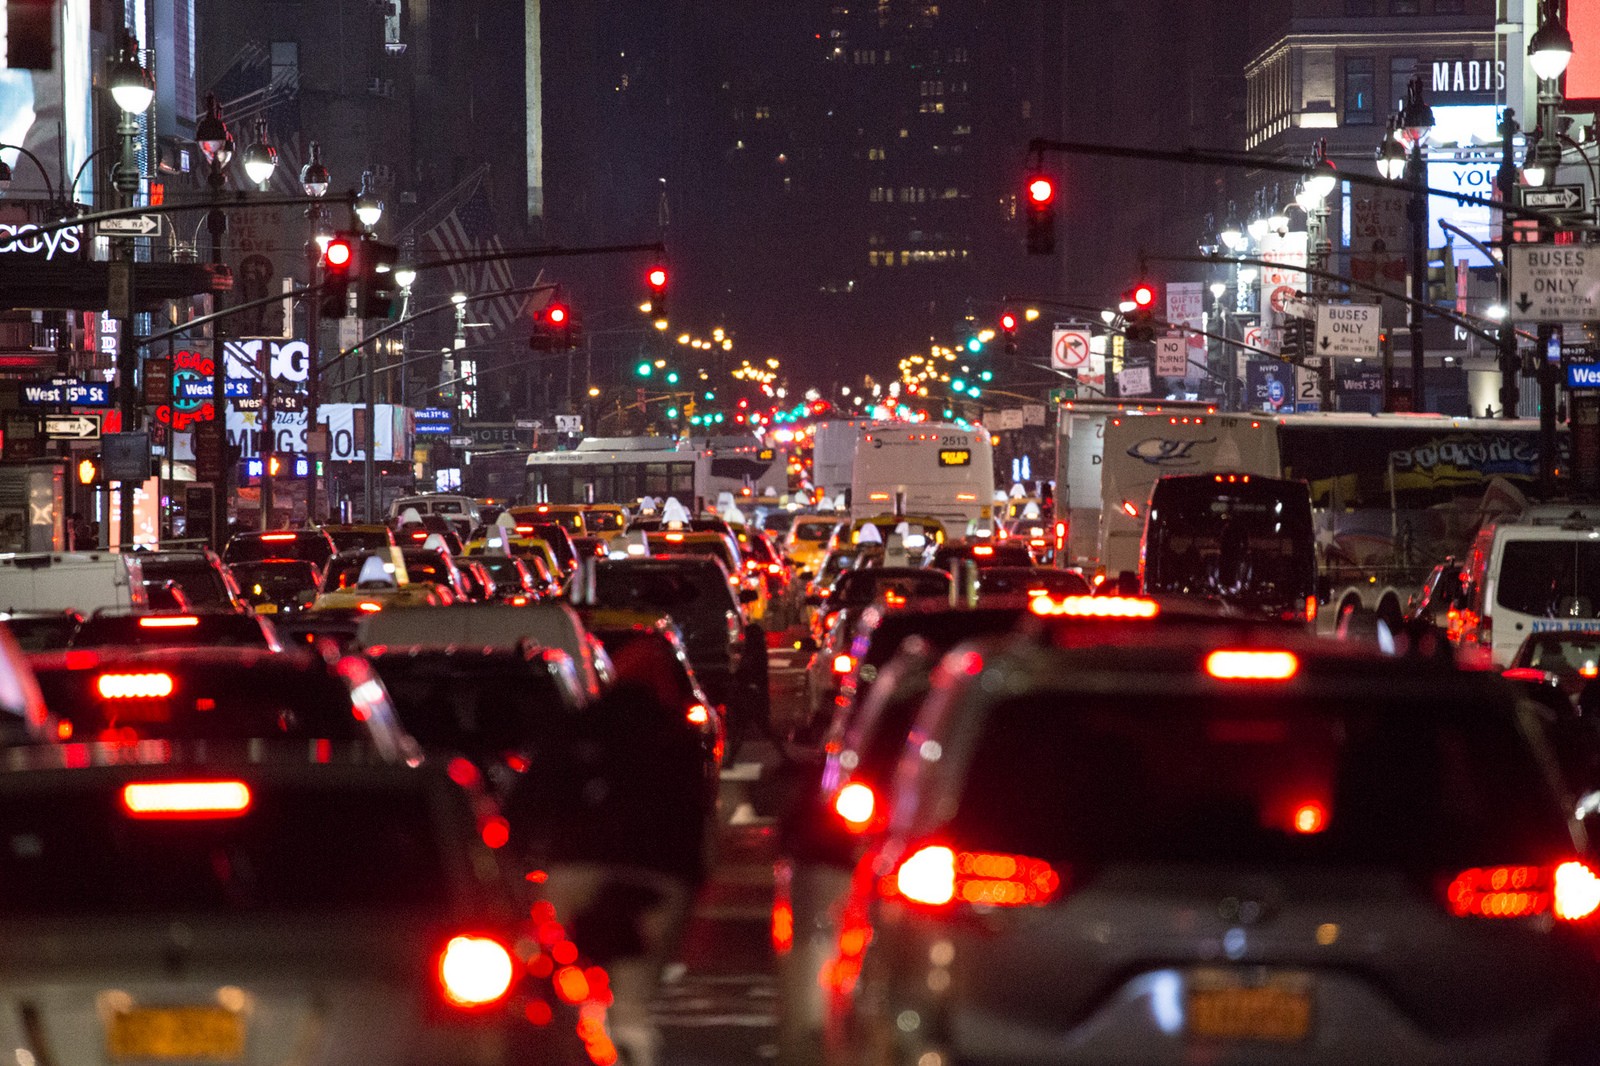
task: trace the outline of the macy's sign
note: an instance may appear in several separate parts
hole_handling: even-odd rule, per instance
[[[78,253],[82,243],[82,225],[42,232],[34,223],[13,224],[0,222],[0,254],[18,253],[34,255],[43,253],[46,259],[52,259],[59,252],[69,255]]]

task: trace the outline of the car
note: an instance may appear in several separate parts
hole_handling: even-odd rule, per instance
[[[506,512],[519,524],[539,522],[559,524],[571,537],[584,536],[588,531],[584,515],[590,508],[580,504],[537,504],[510,508]]]
[[[276,631],[270,620],[257,615],[228,612],[135,612],[107,609],[96,612],[79,625],[72,637],[71,648],[87,648],[113,646],[255,647],[271,651],[282,650]]]
[[[467,585],[469,599],[475,602],[492,602],[501,599],[497,585],[487,568],[475,559],[463,557],[456,562],[456,566]]]
[[[537,507],[513,507],[507,512],[515,523],[512,532],[519,537],[540,539],[547,544],[561,573],[569,575],[576,564],[577,556],[568,527],[548,514],[539,512]]]
[[[451,523],[436,515],[424,515],[419,522],[402,524],[396,533],[396,540],[403,547],[422,547],[449,552],[453,557],[463,554],[470,534],[460,533],[460,525]]]
[[[828,546],[830,550],[863,543],[863,537],[867,538],[867,542],[885,543],[900,525],[905,525],[910,533],[924,538],[920,545],[914,541],[907,546],[919,550],[927,546],[939,547],[947,541],[947,533],[943,522],[934,516],[881,514],[868,518],[858,518],[840,523],[832,534]],[[870,535],[864,531],[867,526],[875,527]]]
[[[561,725],[561,719],[580,710],[588,700],[571,658],[562,651],[526,644],[515,648],[412,646],[381,645],[365,652],[388,693],[401,725],[429,754],[465,756],[473,762],[494,795],[501,797],[508,793],[516,775],[527,771],[533,758]]]
[[[1555,631],[1531,633],[1524,641],[1511,660],[1510,670],[1531,670],[1554,676],[1555,682],[1568,696],[1574,698],[1594,679],[1600,676],[1600,632]]]
[[[748,659],[764,658],[765,646],[756,648],[747,641],[737,602],[722,564],[715,559],[681,556],[668,558],[634,558],[599,560],[585,564],[573,581],[573,603],[582,610],[601,609],[668,613],[682,634],[685,650],[697,678],[713,701],[729,710],[728,732],[735,736],[763,710]]]
[[[516,607],[503,604],[461,604],[448,611],[385,611],[372,614],[362,622],[357,639],[363,649],[396,648],[481,648],[511,650],[526,646],[559,649],[573,660],[585,704],[595,701],[611,684],[615,674],[603,648],[588,630],[575,610],[566,603],[546,603]]]
[[[222,555],[223,563],[230,566],[235,563],[258,562],[270,560],[303,560],[312,564],[320,570],[339,549],[327,533],[319,529],[238,532],[229,541]]]
[[[788,559],[802,577],[814,575],[828,549],[828,544],[840,522],[837,518],[820,515],[797,515],[784,538],[784,550]]]
[[[142,552],[96,552],[0,554],[0,611],[54,612],[68,610],[86,613],[104,607],[144,607],[150,604],[142,563],[151,556]]]
[[[723,567],[741,605],[741,612],[747,620],[754,622],[764,619],[768,599],[763,576],[746,571],[742,552],[733,533],[706,529],[700,531],[670,529],[645,533],[650,554],[657,557],[698,556],[713,559]]]
[[[456,565],[453,554],[441,546],[439,548],[419,547],[401,547],[409,582],[414,583],[428,583],[448,591],[452,598],[451,602],[471,599],[469,586]]]
[[[306,751],[226,764],[170,746],[61,745],[21,753],[0,770],[0,836],[14,844],[0,851],[0,921],[6,928],[0,1000],[27,1005],[25,1023],[6,1022],[8,1040],[49,1054],[49,1061],[299,1062],[324,1066],[347,1061],[353,1044],[362,1062],[431,1062],[457,1066],[508,1066],[537,1061],[587,1061],[579,1033],[581,1010],[603,1025],[604,1008],[593,996],[558,996],[548,950],[568,936],[552,905],[531,898],[495,847],[504,842],[505,825],[473,782],[446,761],[376,762],[357,753]]]
[[[320,572],[317,565],[307,560],[284,559],[229,564],[229,570],[240,590],[242,598],[256,613],[283,616],[309,608],[316,598],[320,582]]]
[[[982,606],[1003,606],[1026,607],[1029,600],[1040,595],[1056,597],[1090,595],[1093,590],[1087,580],[1073,571],[1041,567],[996,565],[977,567],[977,590],[978,604]]]
[[[328,660],[321,655],[299,650],[275,651],[246,647],[156,648],[108,647],[33,654],[29,659],[46,707],[66,726],[59,737],[80,742],[302,740],[357,743],[392,761],[416,758],[418,748],[400,724],[385,691],[367,662],[353,655]]]
[[[377,550],[398,548],[398,543],[391,528],[386,525],[374,523],[370,524],[332,524],[319,527],[333,542],[338,553],[356,549]]]
[[[952,571],[959,562],[969,561],[981,570],[990,567],[1033,567],[1034,559],[1026,543],[1015,540],[972,540],[964,539],[944,543],[936,549],[929,564],[933,567]]]
[[[959,645],[942,659],[894,769],[881,838],[858,863],[825,979],[829,998],[825,1047],[836,1060],[1086,1062],[1184,1060],[1201,1046],[1211,1062],[1267,1061],[1288,1052],[1309,1061],[1568,1062],[1585,1058],[1600,1031],[1594,921],[1600,906],[1600,878],[1532,709],[1498,677],[1284,633],[1175,625],[1139,638],[1129,626],[1079,626],[1068,643],[1022,633],[995,646]]]
[[[1499,517],[1482,525],[1464,561],[1465,605],[1459,609],[1460,624],[1455,633],[1463,655],[1483,666],[1507,667],[1527,634],[1536,631],[1600,631],[1600,528],[1600,506],[1563,504],[1531,507],[1518,514]]]
[[[66,648],[84,617],[81,613],[72,609],[50,611],[14,611],[0,612],[0,620],[22,650],[27,652]]]
[[[232,611],[247,613],[248,609],[232,576],[217,555],[209,549],[195,550],[168,550],[140,553],[140,566],[143,582],[147,591],[173,586],[181,593],[183,609],[195,611]]]
[[[1462,561],[1454,557],[1449,557],[1432,569],[1408,605],[1406,616],[1408,622],[1430,625],[1447,633],[1452,640],[1460,638],[1461,610],[1468,605],[1465,567]]]
[[[618,505],[597,504],[583,506],[585,529],[591,535],[609,536],[622,531],[627,527],[628,513],[625,508]]]
[[[440,606],[455,602],[455,594],[449,586],[426,582],[410,582],[403,551],[354,549],[338,553],[328,564],[320,593],[312,605],[312,611],[319,613],[346,611],[374,612],[391,607]]]
[[[466,539],[481,522],[479,502],[471,497],[446,493],[433,493],[400,498],[391,503],[388,511],[391,524],[397,528],[413,514],[425,523],[430,518],[442,519],[459,538]]]
[[[501,601],[516,605],[521,605],[536,602],[546,593],[523,558],[513,555],[498,555],[488,552],[470,556],[468,561],[483,566],[496,585],[496,595]]]

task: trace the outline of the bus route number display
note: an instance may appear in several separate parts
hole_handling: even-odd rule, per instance
[[[971,465],[972,457],[970,449],[964,448],[941,448],[938,453],[938,462],[941,467],[965,467]]]

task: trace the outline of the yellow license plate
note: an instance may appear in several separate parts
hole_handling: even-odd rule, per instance
[[[156,1008],[139,1008],[112,1015],[107,1034],[108,1056],[113,1060],[172,1060],[196,1062],[230,1062],[242,1059],[244,1048],[244,1026],[239,1014],[218,1007],[202,1006],[181,1006]]]
[[[1312,1001],[1309,983],[1303,980],[1284,979],[1253,985],[1224,981],[1200,979],[1192,982],[1187,997],[1188,1033],[1202,1039],[1287,1043],[1302,1041],[1310,1034]]]
[[[276,604],[270,603],[262,603],[255,606],[255,613],[260,614],[274,614],[278,613],[278,608]]]

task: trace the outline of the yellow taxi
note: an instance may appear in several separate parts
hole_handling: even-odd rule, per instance
[[[342,552],[329,562],[320,594],[312,604],[310,611],[355,610],[371,613],[393,608],[446,605],[451,601],[448,593],[433,583],[410,581],[398,549],[391,553],[382,551],[370,552],[354,551]]]
[[[493,551],[522,557],[534,571],[535,581],[549,591],[557,590],[561,583],[561,569],[553,551],[547,542],[539,538],[511,535],[491,548],[485,538],[474,539],[463,546],[463,555],[468,557]]]
[[[943,523],[933,516],[883,514],[871,517],[853,520],[847,529],[841,529],[835,533],[826,547],[830,550],[843,548],[862,543],[863,532],[868,525],[875,527],[877,537],[868,537],[869,542],[886,543],[889,537],[900,524],[905,523],[913,535],[920,533],[925,539],[924,546],[938,547],[944,543],[947,535]]]
[[[661,531],[649,531],[647,535],[649,553],[654,556],[689,555],[712,557],[718,560],[729,574],[730,585],[737,593],[747,622],[758,622],[765,617],[768,601],[766,583],[762,575],[748,572],[743,565],[743,558],[735,534],[709,530],[699,531],[669,528]]]
[[[796,517],[783,542],[785,555],[797,569],[814,574],[828,549],[828,543],[841,520],[838,516],[820,515],[801,515]]]
[[[593,536],[609,536],[623,531],[627,526],[629,515],[625,508],[617,504],[593,504],[582,506],[586,531]]]
[[[553,522],[559,524],[572,536],[583,536],[590,533],[584,517],[589,508],[584,505],[542,503],[542,504],[509,507],[507,513],[519,524],[534,522]]]

